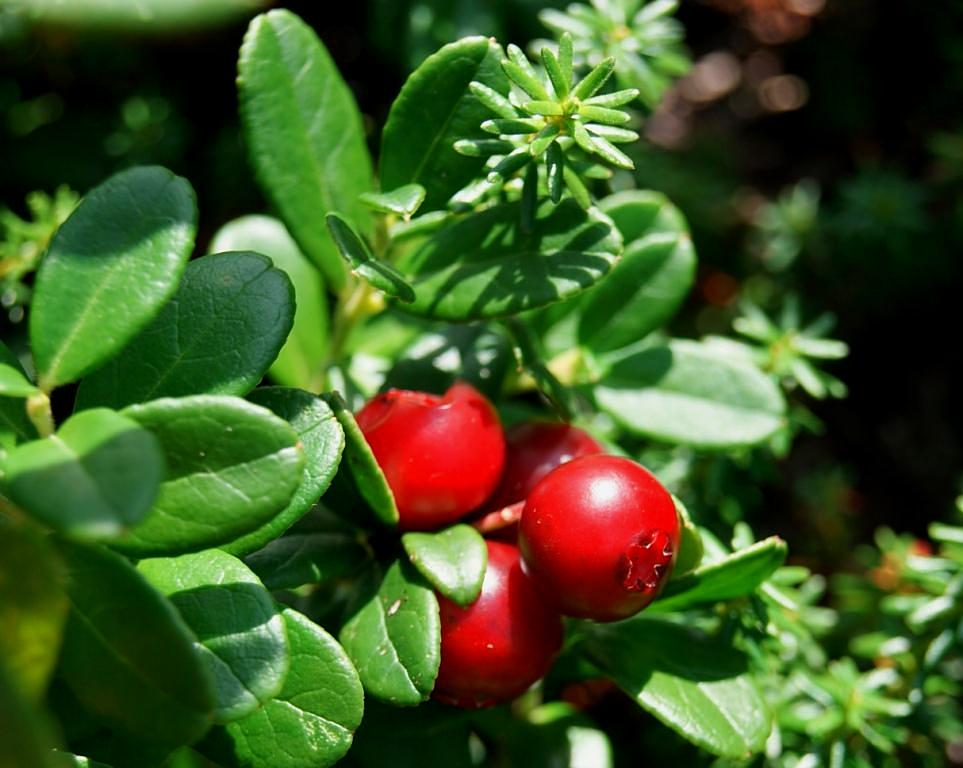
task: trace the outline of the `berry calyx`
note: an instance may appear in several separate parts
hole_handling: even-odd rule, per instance
[[[515,698],[546,674],[562,644],[563,630],[561,618],[540,595],[522,569],[518,549],[510,544],[487,541],[488,565],[478,600],[464,608],[439,595],[441,626],[441,662],[433,697],[444,703],[466,708],[486,707]]]
[[[526,500],[519,525],[519,544],[526,569],[536,586],[564,615],[610,622],[636,614],[655,599],[668,577],[679,549],[680,529],[673,498],[650,472],[631,460],[615,456],[597,455],[575,459],[553,470],[538,483]]]
[[[499,419],[490,402],[472,386],[458,381],[442,396],[407,390],[393,389],[372,398],[355,417],[394,495],[399,513],[399,527],[404,530],[431,530],[455,521],[481,505],[496,487],[504,464],[505,444]]]

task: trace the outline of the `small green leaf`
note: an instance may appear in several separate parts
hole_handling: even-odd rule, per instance
[[[575,99],[582,100],[592,97],[607,81],[612,74],[615,68],[615,59],[610,57],[603,60],[590,71],[579,83],[575,85],[572,91],[572,95]]]
[[[78,395],[78,409],[100,405],[118,408],[159,398],[201,394],[244,395],[258,383],[278,353],[291,330],[294,314],[294,290],[286,274],[272,266],[269,258],[252,252],[232,252],[205,256],[189,262],[179,290],[148,327],[116,358],[82,382]]]
[[[388,192],[380,193],[366,193],[361,196],[361,201],[378,212],[396,214],[407,219],[415,214],[425,199],[426,191],[422,185],[413,183],[404,185]]]
[[[12,397],[0,394],[0,458],[19,441],[31,440],[37,437],[36,429],[28,417],[25,408],[25,403],[20,396]],[[12,370],[14,374],[29,381],[17,357],[0,340],[0,368],[4,367]]]
[[[270,258],[276,268],[286,273],[294,286],[295,306],[293,325],[287,339],[268,371],[272,379],[282,385],[315,391],[319,388],[323,375],[323,365],[328,345],[328,299],[321,273],[305,256],[280,221],[269,216],[249,215],[228,222],[214,235],[209,246],[209,252],[249,250],[261,253]]]
[[[557,142],[552,142],[548,147],[546,153],[547,184],[551,200],[556,204],[560,202],[564,184],[564,153]]]
[[[469,89],[485,107],[500,117],[507,118],[511,118],[518,117],[517,110],[505,96],[482,83],[474,81],[469,84]]]
[[[155,499],[165,471],[164,457],[157,439],[133,420],[108,409],[97,409],[79,413],[69,418],[53,436],[21,445],[9,454],[5,467],[4,492],[11,500],[36,519],[71,537],[86,539],[110,539],[121,535],[144,518]]]
[[[402,536],[402,544],[412,564],[437,591],[463,607],[477,600],[482,587],[487,566],[487,547],[481,535],[471,526],[459,524],[437,533],[407,533]]]
[[[609,220],[597,211],[582,212],[574,203],[563,201],[557,206],[547,201],[539,207],[531,232],[521,229],[518,203],[500,205],[469,216],[436,234],[420,247],[403,255],[397,266],[415,288],[416,300],[403,308],[416,314],[457,321],[514,314],[566,298],[591,286],[612,268],[621,249],[621,238]]]
[[[679,552],[671,574],[671,579],[676,579],[698,567],[704,555],[704,546],[698,529],[693,523],[686,508],[679,499],[673,496],[674,501],[680,522],[680,539]]]
[[[197,215],[195,196],[188,182],[161,167],[137,167],[118,173],[88,193],[53,238],[38,270],[29,319],[31,347],[39,375],[39,386],[46,390],[78,379],[119,353],[153,318],[175,290],[193,246]]]
[[[380,166],[382,189],[391,190],[412,183],[420,184],[427,191],[422,210],[428,212],[443,208],[454,194],[480,174],[483,164],[482,159],[460,155],[452,148],[455,140],[488,138],[478,125],[490,115],[485,102],[492,100],[485,93],[499,95],[508,91],[508,83],[499,66],[502,55],[500,47],[486,37],[469,37],[445,46],[425,60],[408,78],[391,108],[383,132]],[[473,80],[481,86],[468,89]]]
[[[343,650],[327,632],[293,609],[285,608],[282,612],[290,645],[291,665],[280,694],[248,717],[213,729],[196,748],[225,768],[326,768],[341,759],[351,746],[353,733],[361,723],[364,704],[362,688],[357,673]]]
[[[59,654],[63,629],[67,617],[68,603],[64,589],[65,571],[59,555],[47,538],[33,530],[0,524],[0,628],[0,657],[12,684],[29,700],[36,703],[42,700]]]
[[[255,171],[260,184],[302,249],[321,269],[332,289],[340,290],[347,274],[326,230],[318,225],[318,218],[328,211],[340,211],[366,232],[371,217],[358,198],[372,187],[372,166],[365,139],[362,118],[352,94],[316,33],[298,17],[287,10],[274,10],[256,17],[250,24],[240,52],[238,82],[241,118]]]
[[[242,556],[261,548],[280,535],[307,513],[327,489],[335,475],[344,449],[345,440],[343,431],[332,409],[320,397],[300,390],[276,387],[257,388],[248,398],[252,402],[266,408],[289,423],[294,430],[305,456],[304,472],[299,485],[287,506],[278,514],[260,527],[220,548],[236,556]]]
[[[217,549],[177,557],[142,560],[137,567],[150,583],[170,600],[197,639],[194,645],[198,655],[208,667],[216,698],[215,722],[226,723],[246,717],[279,693],[289,668],[290,660],[284,623],[272,597],[248,567],[232,556]]]
[[[377,593],[346,623],[339,636],[350,658],[354,661],[366,692],[379,699],[397,705],[416,705],[427,699],[434,685],[440,662],[440,620],[438,604],[433,591],[422,583],[420,576],[405,562],[397,561],[388,570]]]
[[[344,431],[345,441],[343,468],[338,477],[349,476],[357,491],[374,513],[378,520],[390,526],[396,526],[399,518],[396,503],[384,475],[351,412],[342,397],[337,392],[320,395],[333,411]]]
[[[327,213],[326,218],[327,226],[335,243],[344,259],[350,264],[352,272],[382,292],[405,302],[414,301],[414,292],[401,275],[389,264],[375,258],[365,243],[346,220],[334,213]]]
[[[550,101],[550,95],[536,73],[525,53],[516,45],[510,44],[507,48],[508,60],[502,62],[502,67],[515,84],[527,93],[531,98],[546,101]]]
[[[668,621],[641,617],[607,625],[594,625],[583,649],[588,658],[640,705],[685,739],[716,755],[744,759],[761,750],[771,730],[771,715],[749,672],[746,657],[719,638],[713,638],[693,628]]]
[[[127,408],[124,413],[155,434],[165,454],[168,472],[150,514],[122,541],[114,543],[117,549],[138,557],[186,553],[229,542],[267,522],[286,507],[301,482],[304,458],[293,428],[266,409],[230,396],[197,396],[188,398],[158,400]]]
[[[539,132],[545,125],[543,120],[534,118],[524,118],[518,117],[506,119],[504,118],[484,120],[481,124],[482,130],[497,135],[524,135],[533,134]]]
[[[558,59],[550,48],[543,47],[540,53],[541,59],[546,72],[551,80],[556,96],[560,99],[565,99],[568,94],[570,86],[569,77],[571,72],[565,73]]]
[[[149,742],[177,745],[193,742],[209,728],[215,703],[208,671],[194,649],[194,637],[175,610],[124,558],[100,547],[88,547],[61,541],[59,546],[68,568],[67,589],[71,605],[59,669],[73,692],[85,708]]]
[[[40,391],[25,375],[19,367],[10,365],[4,363],[0,363],[0,397],[17,398],[25,398]]]
[[[651,347],[618,361],[593,391],[599,406],[628,431],[655,439],[705,448],[724,448],[756,444],[766,439],[782,426],[786,407],[780,391],[770,378],[756,368],[741,362],[724,359],[694,342],[675,340],[665,346]]]
[[[786,543],[777,537],[771,537],[729,555],[723,559],[704,564],[689,573],[669,582],[662,594],[649,610],[653,612],[666,612],[682,610],[696,605],[718,602],[742,597],[753,592],[775,572],[785,561],[787,550]]]

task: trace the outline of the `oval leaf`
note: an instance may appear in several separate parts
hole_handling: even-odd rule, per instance
[[[60,542],[60,548],[68,568],[67,589],[71,606],[59,669],[73,692],[87,709],[151,743],[186,744],[198,739],[209,727],[215,703],[207,670],[195,652],[193,636],[173,607],[122,557],[105,549]]]
[[[21,395],[13,396],[7,396],[0,393],[0,457],[18,442],[35,439],[38,435],[34,426],[27,415],[24,402]],[[14,377],[21,377],[30,383],[18,359],[1,340],[0,342],[0,369],[9,369]]]
[[[676,340],[667,345],[649,348],[618,361],[594,390],[595,400],[613,419],[630,432],[655,439],[705,448],[722,448],[752,445],[763,441],[779,429],[784,422],[785,402],[776,384],[761,371],[744,363],[725,359],[693,342]]]
[[[434,685],[440,662],[440,619],[438,603],[433,591],[421,581],[420,576],[405,562],[397,561],[388,570],[377,592],[346,624],[340,634],[342,644],[357,668],[366,692],[379,699],[397,705],[416,705],[427,699]]]
[[[294,286],[295,306],[293,325],[286,341],[268,371],[270,376],[279,384],[315,391],[320,388],[323,378],[323,364],[327,350],[328,334],[328,300],[321,273],[303,254],[282,223],[271,217],[259,215],[249,215],[228,222],[214,236],[209,247],[210,252],[249,250],[264,254],[271,259],[275,267],[285,272]]]
[[[248,252],[213,254],[189,263],[178,291],[148,327],[119,356],[82,382],[78,395],[78,408],[101,405],[117,408],[154,399],[204,393],[242,395],[254,388],[277,355],[291,329],[294,313],[294,292],[290,281],[282,271],[275,269],[264,255]]]
[[[187,181],[160,167],[137,167],[117,174],[87,194],[53,238],[38,270],[29,320],[30,340],[42,390],[79,379],[117,354],[149,323],[175,290],[193,246],[197,215],[194,193]]]
[[[399,518],[395,501],[384,475],[351,412],[342,398],[338,393],[328,393],[320,395],[331,408],[343,428],[345,441],[343,468],[336,478],[336,483],[345,482],[361,497],[374,513],[377,519],[390,526],[396,526]]]
[[[363,711],[363,692],[357,673],[343,650],[331,636],[301,614],[287,608],[282,611],[291,650],[291,667],[280,694],[248,717],[212,730],[197,749],[226,768],[324,768],[337,762],[350,748],[354,732],[361,723]]]
[[[412,183],[420,184],[426,191],[421,210],[427,212],[443,208],[454,194],[481,173],[485,159],[462,156],[452,148],[456,140],[490,138],[479,126],[491,113],[468,88],[471,81],[478,81],[501,93],[507,93],[509,84],[500,66],[503,54],[496,42],[484,37],[469,37],[447,45],[428,58],[408,78],[390,110],[382,135],[380,166],[382,189],[391,190]]]
[[[786,543],[777,537],[771,537],[729,555],[722,559],[701,566],[689,573],[669,582],[662,594],[650,610],[654,612],[679,611],[699,604],[712,603],[742,597],[753,592],[775,572],[785,561],[787,550]]]
[[[296,491],[285,509],[257,529],[221,547],[226,551],[237,556],[243,556],[261,548],[280,535],[308,512],[329,486],[336,473],[344,448],[344,433],[334,413],[324,400],[317,396],[301,390],[277,387],[255,389],[248,398],[251,402],[266,408],[290,424],[296,433],[305,458],[303,475]]]
[[[11,398],[25,398],[40,391],[25,375],[19,367],[0,362],[0,397]]]
[[[518,204],[504,204],[469,216],[441,231],[418,248],[404,255],[397,265],[415,289],[416,301],[403,307],[406,311],[448,320],[464,320],[510,315],[558,301],[583,291],[603,277],[613,267],[621,250],[621,236],[607,217],[595,210],[584,211],[573,200],[565,200],[557,206],[546,200],[539,208],[530,233],[521,228]]]
[[[189,398],[163,399],[127,408],[125,413],[158,436],[169,469],[151,513],[115,548],[138,557],[185,553],[223,544],[264,524],[288,505],[301,480],[304,461],[297,436],[291,426],[265,409],[237,398],[221,396],[197,396]]]
[[[362,121],[355,100],[321,41],[299,17],[285,10],[274,10],[256,17],[249,26],[240,52],[238,81],[241,117],[252,163],[259,183],[304,251],[320,268],[334,290],[342,288],[347,271],[325,228],[318,226],[319,217],[329,211],[339,210],[365,231],[370,216],[358,196],[371,189],[373,173]]]
[[[336,214],[327,214],[326,220],[329,231],[342,256],[349,264],[353,273],[384,293],[405,302],[414,301],[414,292],[404,279],[390,264],[375,259],[365,243],[346,220]]]
[[[481,590],[487,565],[487,548],[481,534],[470,525],[460,524],[437,533],[407,533],[402,536],[402,544],[412,564],[437,591],[463,607],[477,600]]]
[[[216,700],[215,722],[225,723],[245,717],[280,692],[289,667],[288,646],[284,623],[271,596],[250,569],[231,555],[215,549],[174,558],[143,559],[137,567],[150,583],[170,600],[197,639],[195,649],[208,668],[213,681]]]
[[[68,602],[64,589],[65,573],[59,555],[47,538],[32,530],[0,524],[0,627],[0,657],[12,683],[30,700],[36,702],[42,700],[58,657],[64,624],[67,616]]]
[[[771,729],[771,715],[748,671],[746,657],[719,638],[714,638],[692,628],[665,621],[642,617],[609,625],[595,625],[583,649],[592,662],[644,708],[684,738],[714,754],[735,758],[746,758],[762,749]]]
[[[390,191],[381,193],[366,193],[361,196],[361,200],[364,204],[381,213],[392,213],[408,219],[419,209],[425,198],[426,194],[425,188],[418,184],[408,184]]]
[[[4,493],[33,517],[71,537],[93,540],[115,538],[143,519],[153,504],[165,472],[164,456],[157,439],[135,421],[108,409],[94,409],[71,416],[52,437],[23,444],[10,452],[5,466]]]
[[[640,191],[627,191],[604,198],[598,207],[616,223],[625,243],[622,258],[610,275],[587,294],[580,308],[578,336],[580,342],[596,352],[610,351],[636,342],[661,326],[672,317],[692,286],[695,274],[696,258],[686,223],[680,212],[662,194]]]

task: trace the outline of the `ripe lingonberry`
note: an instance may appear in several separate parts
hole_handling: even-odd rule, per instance
[[[566,615],[605,622],[633,615],[652,602],[667,579],[679,548],[679,522],[672,497],[653,475],[632,460],[613,456],[599,455],[576,459],[555,469],[541,480],[527,498],[520,521],[519,542],[525,567],[538,588]]]
[[[470,385],[458,381],[442,396],[413,391],[392,389],[373,398],[357,414],[357,422],[383,471],[397,503],[401,528],[405,530],[430,530],[454,521],[481,505],[495,488],[503,468],[505,448],[503,432],[496,412],[487,399]]]
[[[480,596],[470,606],[462,607],[439,595],[441,626],[441,663],[433,695],[442,702],[468,708],[486,707],[515,698],[546,674],[562,643],[563,629],[560,617],[540,595],[522,569],[518,549],[510,544],[488,541],[488,564]]]

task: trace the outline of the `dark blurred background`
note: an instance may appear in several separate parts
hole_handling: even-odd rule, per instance
[[[927,521],[946,516],[960,488],[961,448],[959,403],[960,257],[963,247],[963,3],[949,0],[683,0],[678,15],[686,27],[694,67],[644,122],[645,144],[636,152],[638,184],[665,191],[690,219],[701,264],[698,282],[677,330],[697,335],[726,332],[742,296],[777,309],[782,296],[798,294],[807,318],[829,309],[839,318],[835,336],[850,343],[850,357],[829,368],[849,386],[849,398],[808,404],[823,423],[822,433],[802,437],[787,460],[751,494],[757,527],[786,533],[798,554],[845,555],[880,523],[923,535]],[[225,220],[266,207],[248,167],[237,120],[234,81],[237,52],[248,18],[267,2],[241,0],[228,12],[192,23],[128,24],[119,29],[89,13],[83,27],[66,20],[39,23],[0,0],[0,207],[27,218],[26,196],[35,189],[52,193],[62,184],[82,193],[117,169],[139,163],[160,163],[189,178],[198,192],[201,215],[200,248]],[[373,151],[392,99],[409,71],[436,47],[463,34],[482,33],[522,44],[547,34],[535,17],[539,8],[564,4],[529,0],[364,0],[338,4],[293,0],[285,4],[315,27],[354,90],[366,119]],[[4,294],[3,338],[23,333],[18,298]]]

